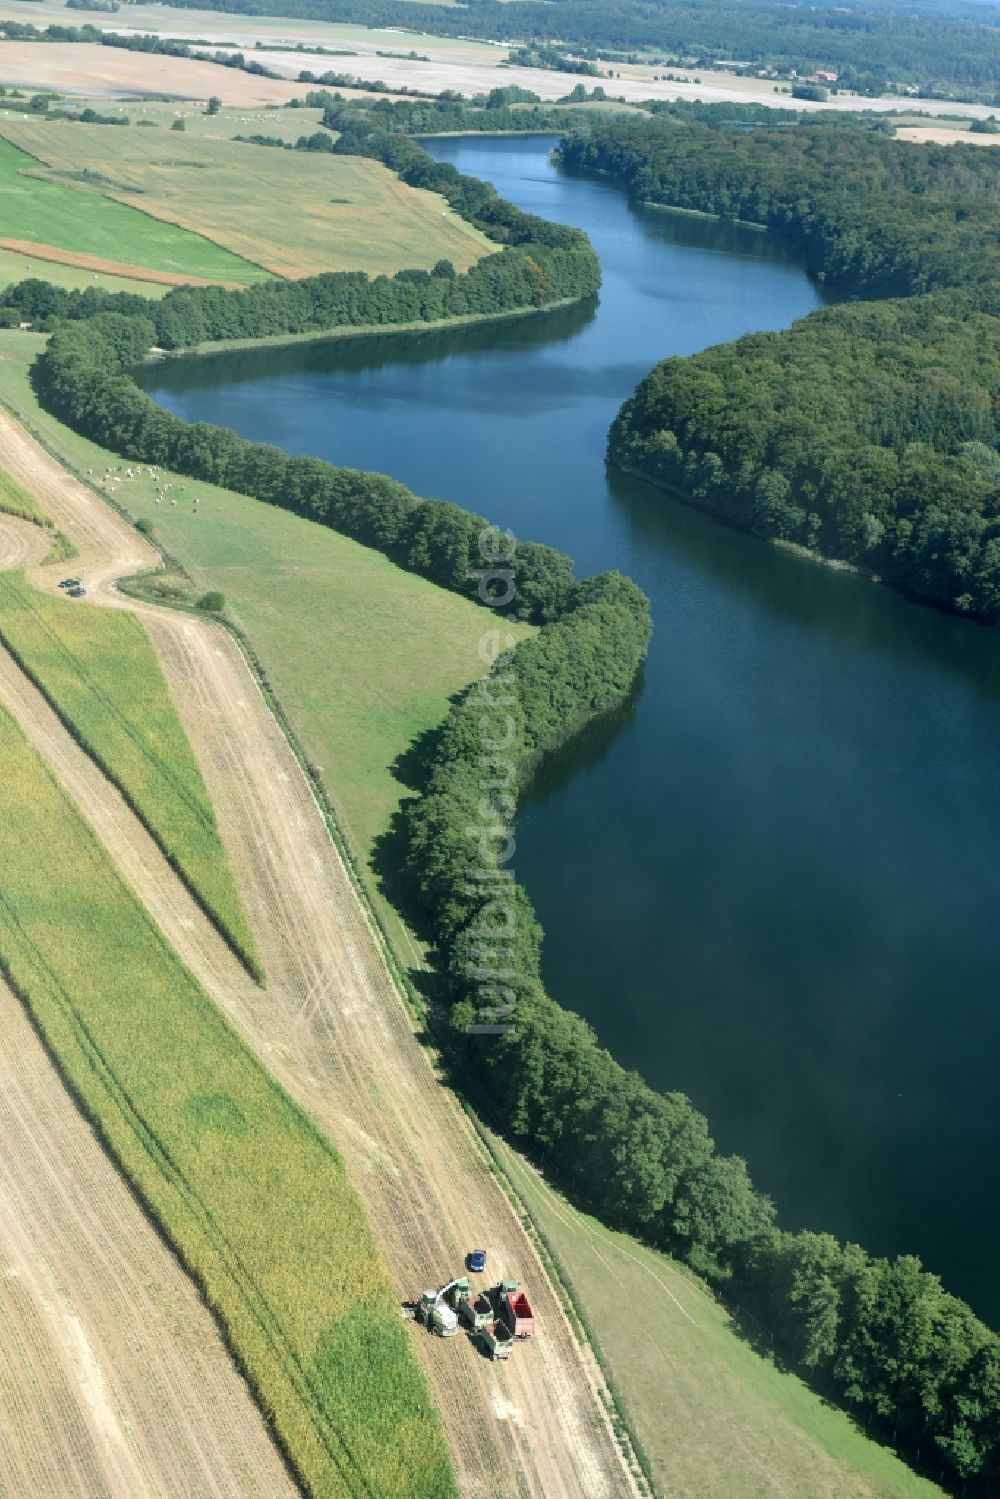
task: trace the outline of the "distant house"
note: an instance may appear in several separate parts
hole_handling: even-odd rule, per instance
[[[817,69],[809,81],[815,82],[821,84],[835,84],[838,79],[838,74],[832,71]]]

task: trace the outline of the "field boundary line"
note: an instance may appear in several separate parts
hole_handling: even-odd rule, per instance
[[[0,248],[33,256],[37,259],[128,279],[169,286],[195,286],[209,287],[218,286],[243,290],[246,283],[211,281],[195,276],[185,276],[181,273],[161,272],[127,262],[120,262],[82,252],[66,250],[49,244],[0,236]]]

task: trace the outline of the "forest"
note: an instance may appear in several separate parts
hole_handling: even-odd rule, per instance
[[[669,359],[654,369],[614,422],[608,446],[611,461],[666,486],[734,524],[860,566],[927,602],[996,623],[1000,620],[1000,462],[996,416],[1000,385],[1000,256],[994,227],[1000,162],[991,152],[927,147],[894,141],[877,130],[830,133],[821,125],[801,125],[795,132],[731,132],[671,119],[598,123],[565,139],[562,159],[577,167],[609,172],[638,198],[760,223],[779,231],[799,249],[813,273],[866,299],[815,312],[782,334],[754,335],[685,360]]]
[[[455,701],[438,735],[418,749],[420,787],[395,830],[406,883],[433,951],[464,1083],[471,1077],[494,1118],[579,1202],[604,1220],[684,1259],[750,1317],[745,1330],[767,1329],[781,1358],[935,1477],[942,1472],[976,1493],[993,1493],[1000,1478],[1000,1339],[910,1257],[883,1261],[828,1236],[777,1229],[773,1204],[756,1190],[741,1159],[716,1155],[707,1121],[681,1093],[659,1094],[601,1049],[591,1027],[548,997],[540,978],[541,931],[527,894],[504,870],[504,849],[521,791],[541,757],[628,696],[645,653],[651,629],[648,602],[633,582],[614,572],[578,581],[566,555],[536,543],[518,542],[511,557],[504,534],[456,504],[417,498],[391,479],[285,453],[203,423],[188,424],[151,402],[130,376],[158,336],[155,302],[47,290],[69,298],[33,375],[43,404],[71,426],[110,450],[252,495],[343,531],[423,576],[542,628],[511,652],[501,644],[489,675]],[[566,231],[520,214],[470,179],[447,180],[467,210],[517,242],[560,245]],[[418,146],[402,137],[383,137],[363,125],[355,140],[411,174],[431,173]],[[469,874],[472,833],[499,896],[486,899]],[[503,727],[503,754],[484,754],[484,719]],[[483,570],[483,537],[517,582],[511,594],[505,567]],[[842,310],[864,320],[885,304],[863,303]],[[485,1045],[478,1026],[504,1020]],[[215,295],[250,300],[261,289]],[[37,301],[44,283],[21,283]],[[900,305],[915,309],[932,299],[922,296]]]
[[[808,74],[820,67],[839,72],[841,86],[872,94],[885,92],[890,82],[918,85],[928,92],[996,97],[1000,74],[1000,35],[991,8],[957,0],[876,6],[866,0],[846,4],[794,7],[767,0],[624,0],[616,5],[609,0],[519,0],[515,13],[503,0],[474,0],[454,6],[423,3],[417,16],[409,0],[168,0],[174,5],[252,15],[272,14],[502,41],[569,43],[577,48],[650,49],[703,66],[730,60]]]

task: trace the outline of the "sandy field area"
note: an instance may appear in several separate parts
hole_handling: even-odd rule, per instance
[[[960,144],[986,146],[1000,146],[1000,134],[992,135],[974,134],[967,130],[957,128],[922,126],[905,126],[897,129],[897,138],[910,141],[948,145]]]
[[[138,54],[94,44],[4,42],[0,44],[0,82],[26,90],[50,88],[64,94],[90,98],[160,95],[204,99],[216,94],[225,104],[246,107],[282,103],[303,93],[302,85],[268,79],[211,63],[152,54]]]

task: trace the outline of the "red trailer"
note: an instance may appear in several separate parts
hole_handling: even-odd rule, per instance
[[[503,1300],[503,1315],[513,1335],[518,1338],[527,1338],[533,1336],[534,1330],[533,1312],[524,1290],[506,1291]]]

